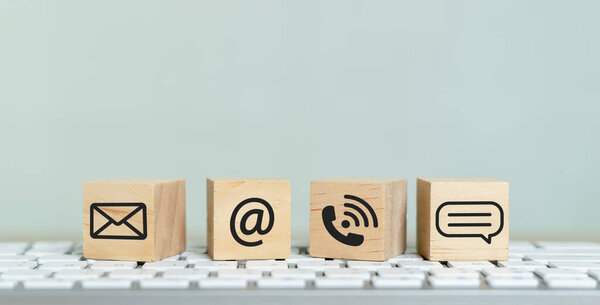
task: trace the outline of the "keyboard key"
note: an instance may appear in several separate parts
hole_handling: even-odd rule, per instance
[[[43,264],[51,262],[67,262],[80,261],[82,257],[82,256],[78,255],[64,254],[56,254],[54,255],[49,255],[38,258],[38,262],[39,264]]]
[[[82,269],[86,267],[87,267],[88,263],[85,261],[73,261],[69,262],[50,262],[39,265],[38,268],[40,269],[56,271],[71,269]]]
[[[536,269],[535,274],[544,279],[549,278],[587,278],[590,276],[583,271],[575,269],[570,269],[548,268],[543,268],[541,269]]]
[[[82,288],[87,289],[129,289],[131,286],[131,280],[119,279],[120,280],[114,279],[100,278],[102,279],[91,279],[82,281]]]
[[[586,272],[590,270],[595,270],[600,269],[600,262],[592,262],[570,261],[550,261],[548,264],[549,267],[555,268],[574,269]]]
[[[140,280],[140,288],[145,289],[185,289],[189,288],[189,281],[184,279],[168,279],[157,278],[153,279]]]
[[[4,272],[10,270],[25,270],[32,269],[38,266],[36,261],[26,261],[24,262],[0,262],[0,272]]]
[[[402,268],[415,268],[423,270],[429,270],[433,268],[444,268],[444,267],[441,263],[433,261],[398,261],[398,266]]]
[[[323,258],[312,257],[312,256],[305,254],[293,254],[293,252],[290,256],[290,258],[284,259],[289,263],[296,264],[301,261],[305,262],[310,261],[325,261],[325,259]]]
[[[256,280],[261,278],[262,276],[262,271],[260,270],[244,269],[233,269],[229,270],[226,269],[218,271],[217,277],[223,279],[237,279]]]
[[[539,286],[539,282],[536,278],[532,277],[529,278],[525,277],[508,277],[504,276],[498,277],[493,276],[485,278],[489,287],[496,289],[534,289]]]
[[[340,268],[340,264],[338,262],[332,261],[299,261],[297,264],[297,268],[300,269],[308,269],[322,272],[328,269],[336,268]]]
[[[15,288],[18,282],[19,281],[13,280],[0,280],[0,289],[4,290],[5,289],[11,289]]]
[[[448,261],[447,263],[448,267],[453,268],[471,269],[476,270],[481,270],[485,268],[492,268],[496,267],[495,265],[487,261]]]
[[[423,257],[418,254],[412,253],[408,254],[408,253],[404,254],[401,254],[392,258],[388,260],[387,261],[387,262],[392,264],[396,264],[400,261],[408,261],[406,260],[413,261],[422,261],[423,259]]]
[[[573,261],[594,262],[600,262],[600,255],[584,255],[586,256],[580,255],[574,256],[552,255],[541,255],[529,254],[524,257],[525,260],[532,261],[536,261],[541,263],[546,264],[551,261]]]
[[[600,280],[600,269],[593,269],[588,271],[589,276],[590,276],[598,280]]]
[[[0,275],[2,279],[7,280],[20,280],[37,279],[41,279],[49,277],[52,273],[52,271],[44,270],[34,269],[32,270],[11,270],[4,273]]]
[[[36,256],[26,255],[5,255],[7,256],[2,255],[1,257],[0,255],[0,262],[7,262],[11,263],[18,262],[22,262],[33,261],[37,259],[37,257]]]
[[[431,269],[429,272],[432,276],[439,277],[456,278],[454,277],[466,278],[470,278],[479,279],[480,275],[478,271],[472,269],[454,268],[439,268],[435,269]]]
[[[302,289],[306,287],[306,282],[302,279],[290,279],[268,278],[264,278],[257,281],[257,287],[261,289]]]
[[[122,269],[118,270],[114,270],[108,274],[108,278],[115,279],[123,279],[134,280],[149,279],[153,278],[157,274],[157,270],[141,269]]]
[[[415,268],[386,268],[382,269],[377,269],[377,275],[381,278],[412,278],[421,280],[425,279],[425,273],[423,270]]]
[[[415,278],[405,278],[377,277],[372,278],[372,284],[374,288],[381,289],[420,289],[423,285],[423,280]]]
[[[0,245],[0,255],[18,255],[23,254],[28,247],[28,243],[24,242],[1,242]]]
[[[365,280],[369,280],[371,276],[367,269],[351,268],[340,268],[338,269],[326,269],[324,272],[325,277],[330,278],[353,278]]]
[[[27,280],[23,282],[24,289],[71,289],[74,285],[75,281],[71,280],[44,279],[40,280]]]
[[[480,280],[478,279],[466,277],[441,277],[429,276],[429,282],[432,287],[438,289],[474,289],[480,287]]]
[[[131,261],[99,261],[101,260],[93,262],[93,264],[89,267],[92,269],[99,269],[109,271],[123,269],[132,269],[136,268],[137,264],[137,262]]]
[[[315,271],[308,269],[297,269],[278,269],[271,271],[271,277],[277,279],[294,279],[311,280],[315,279],[316,275]]]
[[[364,281],[360,279],[339,278],[317,278],[314,282],[316,288],[323,289],[359,289],[364,287]]]
[[[481,271],[487,278],[492,276],[498,278],[502,277],[519,278],[535,278],[534,273],[530,270],[515,268],[486,268]]]
[[[207,269],[211,271],[216,271],[228,269],[237,269],[238,265],[238,261],[198,261],[194,264],[194,268],[199,269]]]
[[[158,262],[153,262],[145,263],[142,267],[142,269],[162,271],[172,269],[183,269],[187,267],[188,263],[187,261],[160,261]]]
[[[53,276],[54,278],[59,279],[67,279],[78,280],[98,278],[105,272],[101,270],[83,269],[79,270],[65,270],[57,271]]]
[[[271,271],[275,269],[287,269],[289,264],[285,261],[267,260],[249,260],[247,261],[246,262],[246,269],[259,269],[265,271]]]
[[[392,267],[390,263],[386,262],[380,262],[364,261],[348,260],[346,263],[348,267],[349,268],[353,268],[366,269],[369,271],[375,271],[379,269],[386,268],[390,268]]]
[[[539,268],[544,268],[548,267],[544,264],[538,262],[530,261],[498,261],[498,265],[501,267],[506,268],[514,268],[523,269],[527,270],[532,271]]]
[[[206,279],[198,281],[199,288],[204,289],[245,289],[247,286],[247,281],[244,279],[229,279],[211,278]]]
[[[169,279],[178,279],[197,280],[207,278],[210,272],[210,269],[172,269],[164,271],[162,278]]]
[[[597,283],[595,279],[589,278],[550,278],[544,279],[544,283],[551,289],[594,289],[597,287]]]
[[[545,241],[540,241],[535,244],[539,247],[547,249],[564,249],[568,250],[575,249],[585,249],[600,250],[600,243],[588,242],[565,242]]]
[[[204,254],[195,253],[191,254],[187,254],[185,257],[185,260],[189,263],[194,264],[199,262],[203,262],[212,261],[211,257],[207,254]]]

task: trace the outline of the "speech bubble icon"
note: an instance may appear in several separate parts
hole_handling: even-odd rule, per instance
[[[487,243],[491,245],[492,237],[496,236],[503,230],[504,222],[504,213],[502,208],[498,203],[490,201],[467,201],[463,202],[445,202],[438,207],[436,213],[436,229],[443,237],[480,237]]]

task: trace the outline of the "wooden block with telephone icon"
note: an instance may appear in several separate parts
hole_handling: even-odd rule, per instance
[[[338,178],[330,179],[311,181],[310,210],[310,255],[317,257],[382,261],[404,252],[406,247],[406,179],[364,178]]]

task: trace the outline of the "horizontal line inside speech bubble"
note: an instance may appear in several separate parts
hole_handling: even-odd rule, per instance
[[[448,213],[448,216],[451,217],[488,217],[493,215],[490,213]]]
[[[493,225],[490,223],[448,223],[448,227],[490,227]]]

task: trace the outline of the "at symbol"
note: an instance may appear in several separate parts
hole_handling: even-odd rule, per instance
[[[237,205],[233,211],[230,221],[230,230],[233,237],[239,244],[250,247],[257,246],[262,244],[262,240],[250,242],[241,239],[237,233],[235,222],[239,210],[245,205],[249,203],[256,202],[262,204],[267,209],[269,221],[266,228],[262,230],[263,213],[265,212],[261,209],[251,209],[242,215],[240,223],[240,231],[245,235],[250,235],[256,232],[260,235],[265,235],[272,229],[274,222],[274,213],[272,208],[268,202],[260,198],[248,198]],[[256,214],[256,221],[253,227],[248,228],[247,224],[248,220],[253,214]]]

